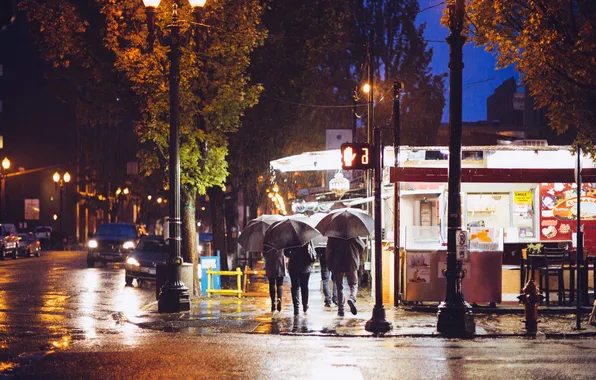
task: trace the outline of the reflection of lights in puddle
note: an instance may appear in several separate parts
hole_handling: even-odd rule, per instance
[[[15,369],[18,365],[18,363],[10,362],[0,362],[0,372],[9,371]]]
[[[82,326],[81,324],[81,329],[84,331],[85,335],[88,339],[92,339],[97,338],[97,334],[95,326],[95,320],[90,317],[86,316],[81,318]]]
[[[71,343],[72,339],[70,336],[65,336],[60,339],[62,340],[52,341],[50,343],[53,347],[58,348],[65,349],[69,347]]]

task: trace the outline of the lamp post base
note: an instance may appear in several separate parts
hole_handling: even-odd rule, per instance
[[[189,311],[190,309],[190,298],[187,287],[182,284],[181,286],[171,286],[166,283],[162,288],[158,302],[158,313],[175,313]]]
[[[181,278],[181,264],[169,264],[167,267],[168,275],[168,279],[163,286],[159,295],[158,304],[158,313],[175,313],[189,311],[190,309],[190,298],[188,289],[182,281]]]
[[[366,322],[365,330],[374,334],[383,334],[391,330],[392,328],[391,324],[386,320],[385,315],[385,310],[383,306],[374,305],[373,311],[372,318]]]
[[[458,337],[469,337],[475,334],[475,323],[473,318],[472,307],[465,301],[461,303],[453,303],[441,302],[438,308],[437,319],[437,331],[445,336]]]

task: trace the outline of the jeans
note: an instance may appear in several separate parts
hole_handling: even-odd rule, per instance
[[[348,285],[350,293],[349,297],[355,304],[358,288],[358,278],[357,271],[350,272],[337,272],[333,274],[334,278],[334,282],[337,286],[338,306],[338,311],[344,311],[344,305],[345,301],[343,293],[343,283],[344,275],[347,279]]]
[[[334,281],[330,271],[326,266],[322,265],[320,267],[321,273],[321,277],[323,290],[324,300],[326,304],[331,304],[332,300],[335,304],[337,301],[337,287]],[[329,291],[329,286],[330,278],[332,281],[332,296]]]
[[[290,273],[291,285],[291,291],[293,304],[295,310],[298,310],[300,303],[298,295],[298,291],[300,290],[302,301],[303,308],[305,311],[308,306],[308,290],[309,292],[308,284],[310,276],[310,273]]]

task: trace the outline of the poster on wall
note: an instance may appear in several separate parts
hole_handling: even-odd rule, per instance
[[[24,212],[25,220],[39,220],[40,216],[40,212],[39,199],[25,199],[24,202]]]
[[[572,241],[572,234],[576,232],[577,206],[577,185],[574,183],[567,183],[563,184],[559,183],[542,183],[540,186],[540,240],[565,241]],[[583,184],[581,191],[581,203],[580,207],[582,223],[586,231],[585,242],[592,241],[596,242],[596,236],[591,236],[588,231],[593,230],[596,225],[596,189],[590,184]]]
[[[470,227],[470,250],[498,250],[498,241],[496,237],[496,230],[492,228],[476,227]]]
[[[416,253],[408,254],[407,277],[407,283],[430,283],[430,253],[420,252],[422,253]]]

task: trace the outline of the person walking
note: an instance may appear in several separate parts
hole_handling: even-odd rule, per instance
[[[310,241],[300,247],[290,248],[284,249],[284,254],[289,258],[288,265],[288,271],[291,281],[291,292],[295,316],[299,314],[300,305],[300,301],[298,292],[300,291],[301,295],[303,310],[306,313],[309,307],[308,305],[309,291],[308,284],[313,263],[316,259],[316,254],[312,242]]]
[[[344,317],[344,308],[345,298],[343,292],[344,277],[347,278],[350,293],[347,302],[353,315],[357,315],[356,301],[358,286],[358,276],[357,272],[360,265],[360,256],[364,249],[365,245],[360,237],[345,239],[329,237],[327,242],[326,253],[327,264],[333,275],[333,280],[337,288],[338,310],[338,316]]]
[[[283,288],[283,282],[286,271],[286,267],[285,258],[281,250],[271,249],[263,254],[265,261],[265,270],[269,285],[269,292],[271,300],[271,312],[281,311]]]
[[[332,279],[331,273],[328,267],[325,252],[326,248],[323,246],[319,246],[314,248],[317,254],[317,258],[319,259],[320,269],[322,284],[324,299],[324,307],[331,307],[332,302],[337,305],[337,288],[334,282],[332,280],[332,293],[330,293],[329,284]]]

